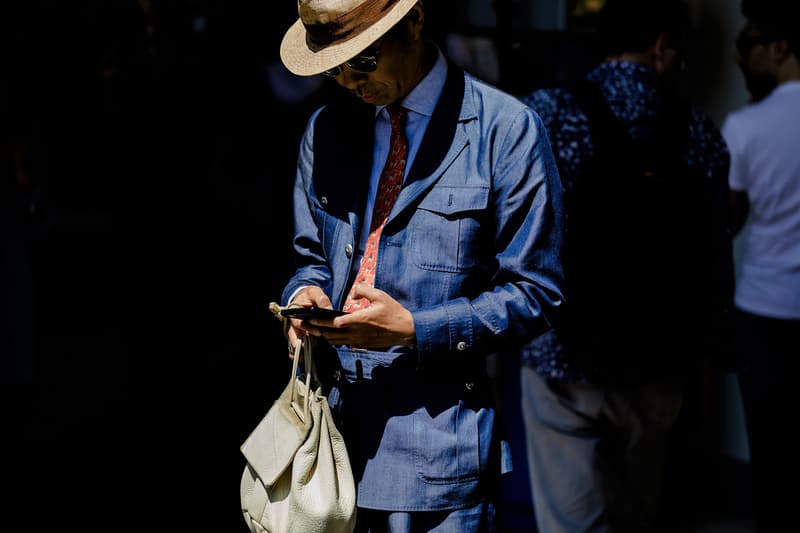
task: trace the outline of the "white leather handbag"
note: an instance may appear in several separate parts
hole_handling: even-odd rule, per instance
[[[247,461],[240,483],[241,508],[247,525],[252,533],[351,533],[355,527],[356,509],[356,492],[354,480],[344,441],[334,423],[326,397],[322,395],[314,374],[310,338],[306,338],[295,345],[292,372],[288,385],[240,448]],[[305,379],[297,375],[298,361],[302,353],[304,359]]]

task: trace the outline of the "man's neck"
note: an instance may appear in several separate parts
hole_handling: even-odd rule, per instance
[[[779,66],[776,76],[778,84],[782,84],[789,81],[800,81],[800,61],[796,55],[792,54]]]
[[[654,61],[652,53],[647,51],[643,52],[627,52],[607,57],[606,62],[620,61],[633,63],[651,68],[654,68]]]
[[[430,42],[424,41],[420,61],[416,64],[420,65],[417,72],[417,79],[413,86],[415,86],[428,74],[435,64],[438,56],[438,51],[435,45]]]

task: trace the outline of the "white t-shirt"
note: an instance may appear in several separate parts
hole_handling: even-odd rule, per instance
[[[788,319],[800,319],[800,81],[782,83],[767,97],[760,102],[747,106],[728,115],[721,131],[731,153],[730,186],[733,190],[746,192],[749,199],[750,209],[745,230],[742,234],[743,243],[740,269],[737,277],[735,303],[739,309],[763,316]]]

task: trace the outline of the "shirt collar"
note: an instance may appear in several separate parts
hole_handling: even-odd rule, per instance
[[[405,108],[421,115],[431,116],[433,112],[444,87],[447,74],[447,64],[444,56],[440,49],[437,48],[437,59],[434,65],[428,73],[406,97],[401,101],[401,105]],[[376,114],[380,112],[385,106],[376,107]]]

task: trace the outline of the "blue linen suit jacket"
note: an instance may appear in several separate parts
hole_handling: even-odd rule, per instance
[[[445,85],[418,152],[383,231],[379,247],[375,286],[389,294],[412,312],[416,330],[417,346],[372,351],[341,346],[315,350],[316,361],[350,454],[358,486],[359,507],[408,511],[453,509],[477,503],[508,462],[508,451],[502,447],[486,365],[486,355],[515,347],[548,329],[555,310],[562,304],[561,273],[562,208],[560,183],[546,131],[535,112],[513,97],[477,79],[450,63]],[[294,194],[295,237],[293,243],[298,269],[284,289],[283,302],[302,286],[319,285],[340,309],[350,285],[369,180],[373,145],[375,109],[348,95],[346,99],[330,102],[311,117],[301,143]]]

